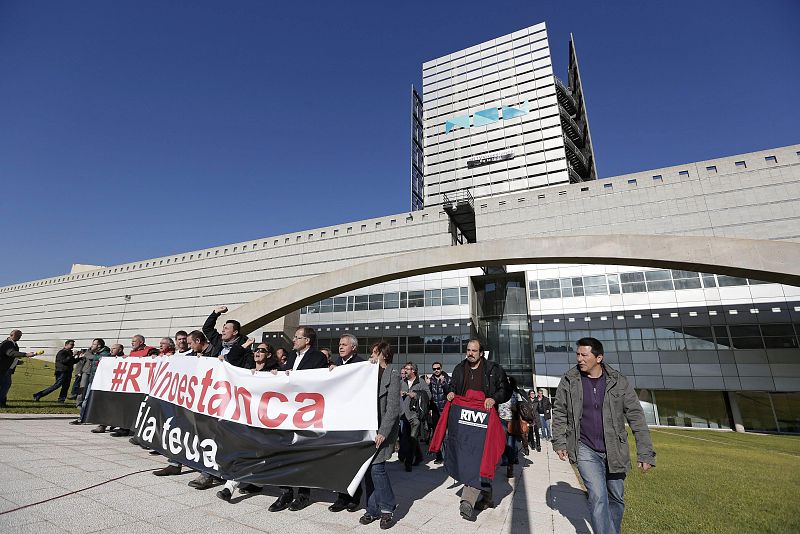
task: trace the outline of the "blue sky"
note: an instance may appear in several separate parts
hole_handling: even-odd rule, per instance
[[[422,62],[545,20],[557,74],[566,75],[568,33],[575,35],[600,175],[607,176],[798,143],[800,68],[800,1],[558,2],[554,1],[434,2],[100,1],[61,2],[1,0],[0,7],[0,234],[5,240],[0,286],[67,273],[72,262],[107,265],[409,210],[409,86],[420,85]]]

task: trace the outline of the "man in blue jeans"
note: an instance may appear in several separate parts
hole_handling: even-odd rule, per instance
[[[552,408],[553,448],[560,458],[577,464],[578,470],[587,489],[592,526],[595,534],[620,534],[624,509],[624,479],[631,466],[625,420],[629,424],[636,440],[638,466],[646,471],[655,465],[655,456],[644,414],[635,391],[624,375],[603,363],[604,355],[602,343],[591,337],[578,340],[576,354],[577,366],[569,370],[561,379]]]
[[[550,428],[551,408],[551,404],[549,398],[544,395],[544,390],[540,389],[536,398],[535,408],[539,418],[539,425],[542,434],[542,438],[548,440],[552,440],[552,436]]]

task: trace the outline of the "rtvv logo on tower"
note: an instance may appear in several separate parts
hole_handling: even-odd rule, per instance
[[[501,108],[490,108],[476,112],[472,115],[465,115],[451,118],[446,121],[445,126],[445,134],[459,127],[464,128],[483,126],[502,120],[507,120],[526,115],[529,111],[529,105],[527,99],[519,106],[514,107],[510,106],[504,106]]]

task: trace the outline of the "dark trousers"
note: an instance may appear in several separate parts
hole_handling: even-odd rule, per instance
[[[359,504],[361,500],[361,498],[363,491],[362,486],[360,483],[358,487],[352,497],[346,493],[338,493],[338,500]],[[364,481],[366,482],[370,475],[370,468],[365,475]],[[371,484],[371,478],[370,481]]]
[[[7,394],[10,389],[12,382],[12,377],[13,371],[11,368],[0,374],[0,406],[5,406],[7,402]]]
[[[49,387],[35,394],[38,397],[45,397],[57,389],[61,388],[58,399],[60,401],[65,401],[71,384],[72,369],[68,371],[59,371],[55,372],[55,383]]]
[[[73,384],[71,393],[73,397],[77,397],[79,393],[82,374],[81,376],[80,374],[76,376]]]
[[[433,434],[438,424],[440,417],[440,413],[438,409],[435,405],[432,405],[432,420],[431,437]],[[443,460],[441,448],[436,454],[436,460],[441,461]]]
[[[303,487],[299,487],[297,492],[298,496],[304,496],[308,498],[310,497],[311,489]],[[279,486],[280,489],[283,495],[288,493],[293,494],[294,492],[293,488],[285,486]]]
[[[408,421],[403,415],[401,418],[403,422],[401,426],[400,444],[399,457],[402,458],[406,467],[410,467],[416,460],[422,460],[423,456],[419,444],[418,440],[420,424],[419,420],[415,419]]]
[[[531,424],[529,428],[528,439],[530,446],[538,450],[542,449],[541,448],[540,441],[539,429],[537,425]]]

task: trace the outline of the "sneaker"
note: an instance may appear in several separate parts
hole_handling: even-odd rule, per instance
[[[368,513],[365,513],[359,520],[359,524],[365,525],[369,524],[381,518],[378,516],[373,516]]]
[[[182,467],[178,465],[179,466],[173,465],[169,465],[152,473],[156,476],[170,476],[177,475],[181,474]]]
[[[393,518],[393,513],[389,512],[390,513],[382,513],[380,520],[380,529],[385,530],[390,528],[397,523]]]
[[[460,503],[459,509],[461,517],[467,520],[471,521],[474,519],[473,514],[473,506],[468,502],[463,499]]]
[[[231,502],[232,495],[231,491],[227,488],[223,488],[223,489],[217,492],[216,495],[220,499],[229,503]]]

